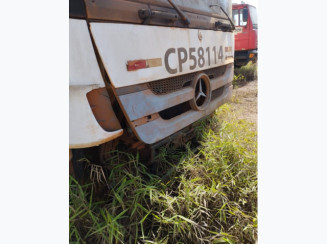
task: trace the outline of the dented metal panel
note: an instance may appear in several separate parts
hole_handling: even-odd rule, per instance
[[[149,89],[147,90],[121,96],[119,98],[129,119],[132,121],[139,118],[165,109],[192,99],[194,96],[194,91],[192,87],[187,87],[187,88],[168,94],[160,96],[154,95]]]
[[[143,125],[136,127],[135,130],[140,140],[148,144],[151,144],[157,142],[191,124],[205,116],[210,114],[218,107],[230,99],[232,90],[232,86],[230,86],[225,88],[224,93],[218,98],[212,101],[207,109],[202,111],[196,111],[192,110],[182,114],[168,121],[164,120],[160,118],[152,121]]]
[[[98,85],[91,85],[89,86],[70,86],[69,93],[69,111],[70,115],[69,124],[69,142],[70,148],[84,148],[99,145],[106,142],[114,139],[118,137],[123,134],[123,130],[119,129],[115,131],[109,132],[105,131],[99,124],[93,114],[90,106],[87,99],[86,94],[94,89],[98,89]]]
[[[104,66],[114,87],[116,88],[133,85],[194,72],[227,64],[233,62],[233,58],[226,59],[227,56],[233,56],[233,34],[225,32],[208,30],[186,29],[167,27],[160,27],[113,23],[91,23],[91,31]],[[153,67],[130,71],[127,70],[127,63],[129,60],[148,59],[158,59],[159,57],[162,61],[162,66]]]

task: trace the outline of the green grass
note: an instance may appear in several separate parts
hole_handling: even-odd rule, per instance
[[[257,63],[252,63],[252,61],[251,61],[247,63],[249,64],[243,66],[239,68],[235,68],[234,71],[234,75],[233,84],[234,86],[241,85],[249,81],[252,81],[257,79]]]
[[[70,181],[70,243],[77,243],[236,243],[254,243],[257,238],[257,147],[256,132],[250,129],[252,125],[245,121],[237,119],[236,115],[230,112],[231,105],[225,104],[217,110],[210,120],[199,122],[196,129],[197,138],[200,143],[199,149],[195,153],[189,142],[184,149],[174,149],[168,146],[162,147],[158,156],[156,165],[151,170],[142,164],[137,157],[120,152],[106,166],[109,173],[107,177],[107,184],[103,185],[92,183],[81,186],[71,176]]]

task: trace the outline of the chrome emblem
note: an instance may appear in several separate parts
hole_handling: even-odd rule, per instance
[[[194,89],[194,97],[190,102],[191,107],[195,110],[205,110],[208,106],[210,102],[211,97],[211,93],[210,78],[204,73],[200,73],[194,78],[192,82],[192,86]]]
[[[196,98],[196,103],[199,99],[200,97],[201,99],[201,96],[205,98],[207,97],[205,93],[203,93],[202,84],[205,85],[203,80],[201,79],[200,79],[197,84],[196,87],[196,88],[195,92],[197,93]]]

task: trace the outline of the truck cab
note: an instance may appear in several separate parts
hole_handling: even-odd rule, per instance
[[[241,66],[246,64],[250,61],[257,61],[257,32],[258,28],[257,17],[257,12],[255,7],[251,5],[247,4],[233,4],[232,9],[233,21],[236,28],[234,32],[235,37],[235,66]]]

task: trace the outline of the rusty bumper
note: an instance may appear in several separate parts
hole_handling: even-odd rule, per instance
[[[211,114],[217,108],[224,103],[230,99],[232,92],[232,85],[224,88],[223,94],[217,98],[212,101],[211,102],[208,109],[203,111],[193,111],[195,110],[188,111],[169,120],[164,120],[160,118],[136,127],[135,130],[140,140],[148,144],[151,144],[157,142],[170,135],[178,131],[200,119],[205,116]]]
[[[232,91],[233,64],[227,64],[223,74],[211,75],[210,80],[212,95],[210,102],[205,110],[200,111],[192,109],[189,103],[196,95],[195,88],[191,86],[189,81],[185,80],[186,86],[181,89],[161,95],[155,94],[149,84],[129,89],[123,89],[131,93],[124,94],[119,95],[119,91],[116,93],[121,106],[131,128],[138,139],[147,144],[153,144],[175,133],[189,125],[206,116],[211,114],[216,109],[230,99]],[[198,72],[193,75],[198,75]]]

